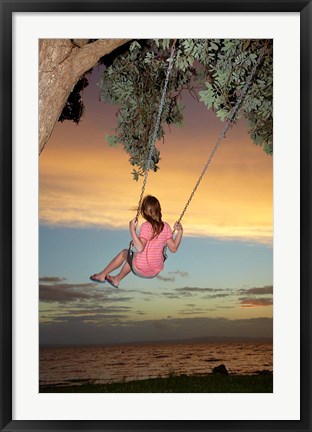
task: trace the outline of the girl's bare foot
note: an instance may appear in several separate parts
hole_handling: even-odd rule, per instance
[[[120,280],[119,280],[117,276],[115,276],[107,275],[105,279],[113,284],[113,286],[118,287],[119,285]]]
[[[95,281],[101,282],[105,282],[106,275],[101,273],[97,273],[99,274],[95,274],[91,276],[91,279]]]

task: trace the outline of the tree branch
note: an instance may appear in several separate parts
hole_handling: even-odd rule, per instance
[[[101,57],[110,53],[115,49],[129,41],[131,39],[99,39],[94,42],[88,43],[88,40],[76,39],[74,43],[69,39],[41,39],[39,45],[39,147],[39,154],[41,153],[52,132],[72,89],[84,73],[95,66]]]

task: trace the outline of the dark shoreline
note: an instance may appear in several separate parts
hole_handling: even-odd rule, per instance
[[[139,341],[141,340],[126,341],[115,343],[93,344],[95,343],[87,344],[52,344],[46,345],[42,344],[38,347],[41,349],[70,348],[101,347],[124,346],[128,346],[135,345],[139,346],[150,345],[186,344],[193,343],[234,343],[273,343],[273,337],[233,337],[220,336],[216,337],[212,336],[204,337],[177,339],[171,339],[147,340]]]
[[[247,375],[238,375],[232,374],[228,375],[214,374],[209,374],[201,376],[176,375],[163,378],[153,378],[126,382],[125,381],[107,384],[95,384],[91,382],[84,382],[69,386],[58,386],[40,385],[39,392],[42,393],[273,393],[273,374],[269,371],[259,371],[259,374]]]

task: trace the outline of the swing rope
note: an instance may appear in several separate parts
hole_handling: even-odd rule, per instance
[[[136,221],[138,220],[141,208],[141,206],[145,190],[153,154],[155,148],[155,144],[157,136],[164,104],[168,85],[170,74],[172,69],[175,52],[176,39],[175,39],[172,46],[171,51],[170,57],[168,60],[168,66],[164,85],[160,102],[159,106],[158,113],[156,120],[153,134],[152,139],[150,144],[150,148],[146,165],[143,183],[141,192],[138,204],[136,218],[135,216]]]
[[[237,113],[242,102],[245,98],[251,86],[253,78],[255,74],[257,69],[263,58],[268,45],[266,45],[260,54],[248,78],[247,78],[245,86],[238,99],[236,104],[228,116],[224,127],[218,138],[214,147],[212,150],[210,155],[188,199],[188,200],[177,221],[177,223],[180,223],[194,196],[196,191],[200,184],[214,156],[221,142],[225,137],[228,130],[233,124],[235,120]],[[176,233],[174,229],[173,234]]]
[[[266,44],[259,56],[250,74],[247,79],[244,87],[234,107],[228,116],[225,125],[218,138],[214,147],[211,152],[210,156],[205,164],[199,177],[176,223],[180,223],[194,196],[211,162],[221,142],[225,137],[227,132],[235,121],[237,113],[251,86],[253,78],[257,70],[257,69],[263,58],[268,45]],[[138,219],[145,190],[151,162],[156,140],[165,98],[170,74],[173,64],[176,40],[174,40],[169,61],[165,82],[160,103],[153,136],[150,146],[142,188],[137,209],[136,220]],[[133,241],[131,241],[129,246],[128,255],[133,254]],[[164,260],[167,260],[167,245],[164,246],[163,253]],[[173,236],[175,232],[173,229]]]

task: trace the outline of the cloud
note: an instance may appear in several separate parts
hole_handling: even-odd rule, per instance
[[[75,315],[79,315],[83,316],[84,315],[88,315],[103,314],[103,313],[107,314],[111,314],[129,312],[133,308],[129,306],[117,306],[97,307],[92,307],[79,310],[81,309],[69,309],[68,311],[71,316]]]
[[[181,288],[176,288],[175,291],[178,292],[180,297],[193,297],[197,294],[201,294],[210,293],[207,295],[202,297],[202,299],[210,299],[227,297],[233,294],[233,290],[232,289],[222,288],[211,288],[191,287],[185,287]]]
[[[209,295],[203,297],[203,299],[209,299],[222,298],[230,296],[234,293],[231,292],[229,293],[224,293]]]
[[[269,294],[273,294],[273,286],[271,285],[269,286],[260,287],[258,288],[256,287],[245,290],[239,290],[242,292],[246,292],[247,294],[264,295]]]
[[[246,289],[240,289],[239,291],[240,293],[253,294],[260,295],[273,294],[273,286],[271,285],[266,285],[266,286],[258,288],[258,287]]]
[[[176,270],[178,271],[173,271],[169,272],[169,274],[178,275],[182,277],[189,277],[189,273],[185,271],[184,271]]]
[[[115,291],[112,296],[111,293],[112,293],[111,289],[99,290],[93,283],[79,284],[74,284],[55,283],[51,284],[39,284],[39,297],[40,301],[45,302],[55,302],[62,303],[82,301],[88,301],[95,300],[99,301],[103,300],[107,300],[115,302],[122,301],[128,301],[132,300],[132,297],[114,297]],[[57,279],[62,280],[61,277]]]
[[[160,275],[157,276],[157,279],[166,282],[174,282],[176,278],[175,277],[175,276],[188,277],[189,275],[189,273],[184,271],[176,270],[177,271],[172,271],[168,273],[168,276],[164,276]]]
[[[186,293],[184,292],[192,293],[196,292],[200,293],[205,292],[215,292],[224,291],[227,289],[215,288],[209,288],[191,287],[184,287],[180,288],[176,288],[175,290],[179,292]]]
[[[179,314],[184,315],[196,315],[206,313],[208,311],[213,311],[216,309],[204,308],[190,308],[192,309],[187,309],[179,311]]]
[[[157,279],[165,282],[173,282],[175,281],[175,277],[173,276],[163,276],[159,275],[158,274]]]
[[[125,320],[129,315],[122,313],[107,313],[107,311],[103,311],[105,312],[94,315],[90,314],[86,314],[81,316],[61,315],[51,319],[51,321],[58,321],[70,323],[78,322],[79,323],[92,323],[98,326],[105,323],[105,321],[108,321],[115,325],[120,320]]]
[[[147,295],[154,296],[158,294],[154,292],[152,292],[144,291],[135,289],[127,289],[126,292],[129,293],[137,293]]]
[[[241,307],[246,308],[250,308],[270,306],[273,304],[273,300],[272,296],[273,292],[273,286],[271,285],[261,287],[255,287],[247,289],[240,289],[238,293],[240,294],[246,294],[246,296],[238,298]],[[260,297],[264,295],[267,297]]]
[[[62,282],[66,280],[66,278],[59,277],[55,277],[45,276],[39,278],[39,282],[44,283],[57,283]]]
[[[39,287],[39,295],[40,301],[51,302],[61,302],[59,303],[87,300],[94,298],[103,298],[103,294],[97,293],[93,291],[90,284],[75,285],[69,284],[61,284],[59,285],[55,284],[51,285],[47,285],[41,284]]]
[[[175,288],[171,291],[167,291],[160,293],[163,296],[169,299],[183,299],[192,297],[193,298],[201,294],[209,293],[209,295],[201,297],[203,299],[208,299],[228,297],[229,296],[236,292],[235,290],[226,288],[212,288],[190,287],[186,286],[181,288]],[[160,294],[157,292],[157,297]]]
[[[65,304],[58,305],[57,309],[51,310],[42,310],[40,313],[40,322],[43,323],[72,322],[92,322],[95,324],[99,325],[105,321],[111,321],[112,323],[119,322],[128,318],[128,314],[132,311],[132,306],[122,306],[106,305],[102,307],[88,303],[70,305],[72,304]]]
[[[270,306],[274,303],[273,302],[272,298],[241,298],[240,297],[239,302],[242,306],[243,307],[261,307]]]
[[[122,147],[111,150],[108,146],[103,145],[103,127],[108,132],[115,124],[114,112],[116,108],[105,103],[106,123],[93,121],[99,114],[94,105],[90,103],[90,115],[86,116],[79,130],[72,130],[71,125],[63,124],[61,129],[56,128],[51,138],[52,142],[48,153],[40,162],[40,217],[43,222],[56,225],[125,227],[129,225],[127,209],[137,202],[138,187],[133,185],[129,160]],[[205,188],[197,190],[198,199],[192,202],[192,210],[189,214],[186,233],[220,237],[254,239],[258,237],[272,239],[272,161],[250,145],[245,125],[241,123],[235,127],[235,145],[220,153],[215,161],[217,168],[209,172],[209,184],[217,183],[218,187],[209,189],[209,200]],[[172,189],[167,185],[174,184],[176,196],[183,196],[193,182],[192,177],[194,171],[196,177],[202,162],[202,152],[205,147],[207,130],[199,128],[196,139],[192,144],[192,152],[187,144],[193,131],[194,124],[192,120],[195,116],[199,119],[207,119],[207,111],[203,104],[198,104],[187,110],[183,132],[177,130],[170,138],[170,145],[162,146],[161,152],[163,160],[161,171],[152,182],[156,189],[156,195],[160,194],[162,206],[172,221],[176,218],[177,202],[172,195]],[[91,152],[87,144],[91,129],[94,138]],[[211,121],[210,127],[216,132],[219,122]],[[75,148],[75,158],[70,156]],[[114,188],[110,187],[114,178]],[[104,195],[106,199],[98,199]]]
[[[178,299],[181,297],[176,294],[168,292],[162,292],[161,294],[167,298],[170,299]]]

